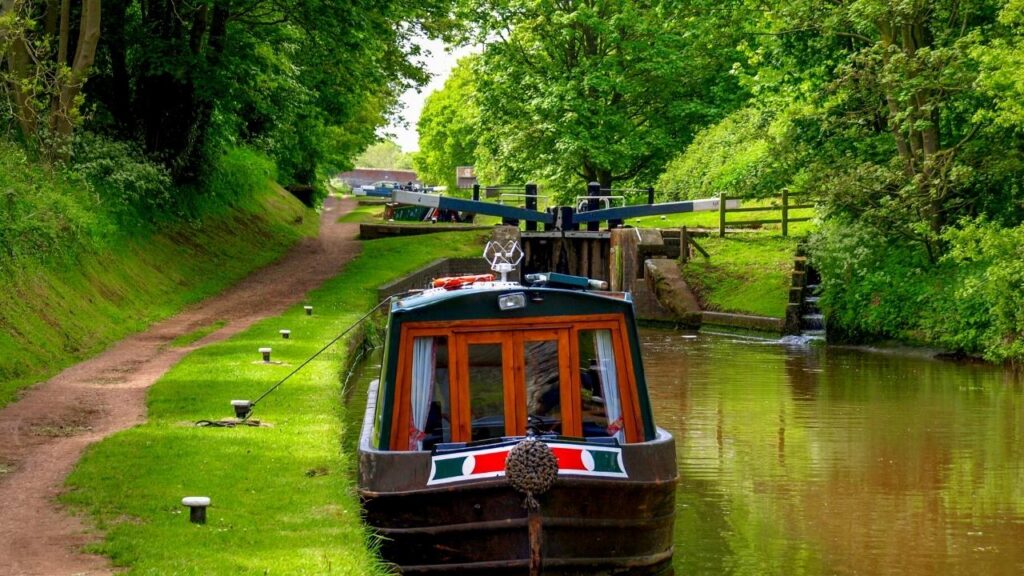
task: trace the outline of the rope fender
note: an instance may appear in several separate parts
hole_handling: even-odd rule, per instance
[[[558,475],[558,464],[557,459],[548,445],[542,441],[531,438],[527,438],[518,443],[510,452],[506,460],[506,478],[512,487],[525,495],[523,507],[534,511],[539,510],[539,503],[535,497],[544,493],[550,489]]]

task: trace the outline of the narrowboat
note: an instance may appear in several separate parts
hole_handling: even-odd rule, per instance
[[[645,382],[636,324],[630,294],[604,291],[600,283],[580,277],[552,274],[528,275],[523,283],[507,281],[507,275],[522,258],[517,245],[489,246],[486,251],[501,280],[492,275],[435,280],[434,287],[396,298],[391,302],[380,378],[371,384],[359,447],[359,490],[367,524],[380,537],[380,556],[403,574],[671,574],[677,469],[673,436],[655,425]]]

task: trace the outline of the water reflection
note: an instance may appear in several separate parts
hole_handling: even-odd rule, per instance
[[[1024,574],[1024,417],[1021,379],[1008,371],[984,365],[957,365],[925,358],[820,347],[790,346],[732,337],[650,330],[643,332],[646,371],[658,424],[676,434],[681,475],[678,499],[676,570],[678,574]]]

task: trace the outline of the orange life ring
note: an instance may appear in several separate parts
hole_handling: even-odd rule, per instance
[[[494,274],[483,274],[481,275],[471,275],[455,277],[444,277],[433,280],[432,285],[433,288],[443,288],[447,290],[452,290],[460,287],[478,282],[490,282],[495,280]]]

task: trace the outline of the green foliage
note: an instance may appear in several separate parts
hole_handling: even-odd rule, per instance
[[[86,132],[77,134],[72,162],[75,170],[83,175],[99,199],[99,208],[114,217],[119,224],[127,226],[150,223],[181,215],[169,171],[161,164],[149,161],[138,147],[129,142],[115,140],[95,134]]]
[[[981,352],[990,360],[1024,360],[1024,225],[1007,228],[980,219],[964,222],[958,227],[948,229],[944,237],[951,247],[944,262],[963,271],[962,278],[954,288],[953,301],[961,306],[951,315],[945,316],[961,325],[939,333],[945,341],[957,348]]]
[[[105,227],[103,218],[89,209],[92,199],[88,183],[81,178],[59,167],[47,166],[30,160],[22,147],[0,140],[0,271],[15,268],[30,260],[47,262],[57,257],[66,257],[74,253],[81,245],[89,243],[95,235],[100,235]]]
[[[407,0],[255,1],[244,4],[223,0],[184,4],[130,0],[104,2],[102,61],[89,85],[87,103],[94,105],[93,128],[140,141],[147,154],[165,163],[179,184],[201,180],[220,149],[245,145],[268,153],[278,166],[281,183],[310,185],[327,174],[349,166],[352,158],[376,139],[375,132],[397,108],[399,95],[405,88],[425,83],[428,77],[411,58],[418,50],[410,39],[425,30],[435,35],[445,30],[450,0],[411,1]]]
[[[389,139],[369,145],[354,161],[356,166],[368,168],[393,169],[411,169],[413,165],[411,155],[403,152],[398,144]]]
[[[280,317],[263,320],[238,335],[190,354],[155,384],[148,395],[148,422],[92,446],[70,477],[65,502],[93,516],[106,531],[106,540],[96,548],[132,574],[386,574],[373,552],[354,488],[355,452],[339,450],[339,440],[352,444],[360,425],[346,421],[344,399],[339,390],[339,375],[348,359],[342,343],[315,360],[260,404],[254,416],[273,425],[261,428],[241,427],[228,431],[185,426],[181,423],[226,416],[231,398],[255,398],[376,304],[376,287],[442,256],[467,256],[480,253],[482,233],[453,233],[415,237],[383,239],[364,243],[361,255],[346,266],[344,272],[308,296],[318,313],[309,317],[296,305]],[[206,527],[189,525],[177,504],[184,493],[200,493],[213,498]],[[273,338],[276,366],[255,362],[257,348]],[[277,332],[283,325],[292,328],[292,339],[281,340]],[[191,551],[184,562],[180,551]]]
[[[822,308],[827,318],[830,335],[846,340],[860,341],[881,337],[903,338],[939,345],[996,361],[1008,360],[1018,362],[1024,357],[1024,255],[1021,249],[1024,226],[1008,229],[984,220],[969,220],[946,230],[943,238],[951,248],[939,262],[932,262],[920,246],[905,241],[901,243],[879,236],[866,226],[832,219],[813,240],[813,262],[823,276]]]
[[[232,206],[249,198],[256,191],[264,189],[268,182],[277,180],[277,170],[275,164],[264,154],[245,148],[232,148],[225,151],[215,160],[199,194],[194,195],[198,204],[193,210],[196,215]]]
[[[489,40],[474,70],[481,128],[477,158],[482,179],[492,182],[521,182],[533,179],[549,184],[548,192],[561,193],[592,180],[605,186],[655,176],[672,154],[685,145],[700,126],[727,113],[743,94],[727,71],[736,57],[732,11],[699,10],[713,5],[683,6],[676,2],[588,2],[576,0],[556,3],[540,0],[473,2],[466,17],[476,26],[477,40]],[[696,8],[703,17],[692,17]]]
[[[840,4],[821,2],[789,7],[772,16],[767,25],[778,33],[805,25],[821,34],[793,40],[819,49],[819,60],[828,72],[807,92],[818,111],[806,119],[819,130],[805,132],[807,145],[816,152],[806,170],[810,184],[834,212],[851,216],[889,238],[920,243],[932,261],[939,259],[944,249],[941,237],[945,226],[963,217],[984,214],[1009,222],[1021,219],[1019,182],[1024,173],[1024,148],[1019,131],[1003,127],[989,111],[997,110],[1009,90],[993,90],[1006,80],[993,71],[997,63],[1009,59],[992,54],[993,49],[1010,44],[1013,34],[996,19],[1002,2],[983,2],[961,7],[960,2],[903,3],[886,0],[863,0]],[[774,50],[787,50],[780,40]]]
[[[785,114],[753,106],[738,110],[716,124],[700,132],[682,154],[669,163],[655,187],[662,198],[674,200],[716,197],[722,194],[748,198],[776,196],[793,181],[795,163],[788,149],[791,129]]]
[[[419,151],[412,157],[418,174],[422,182],[443,184],[453,191],[457,186],[456,168],[460,166],[473,166],[477,163],[478,133],[480,129],[479,109],[476,102],[473,64],[479,59],[475,56],[461,58],[441,90],[435,91],[427,99],[417,125],[419,136]]]

